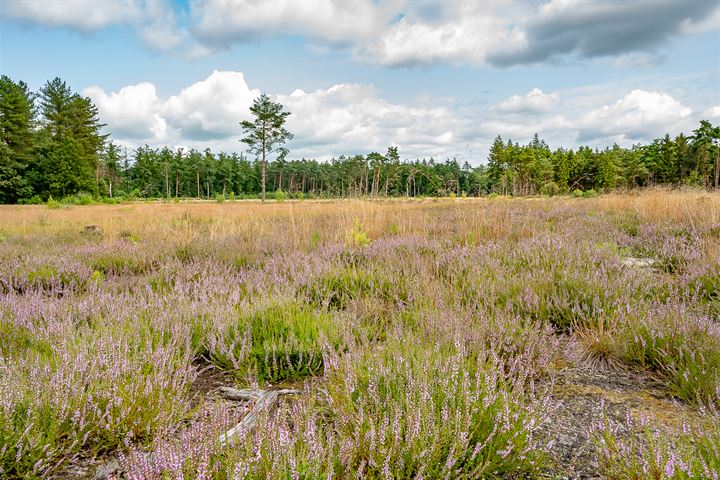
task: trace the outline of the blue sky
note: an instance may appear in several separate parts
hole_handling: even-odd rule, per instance
[[[643,0],[634,2],[577,0],[465,2],[417,1],[329,0],[209,1],[174,2],[143,0],[5,0],[0,7],[0,71],[37,89],[57,75],[95,102],[113,140],[129,147],[144,145],[241,150],[239,122],[248,117],[249,104],[262,90],[291,110],[289,126],[296,136],[291,145],[291,156],[323,159],[343,154],[365,153],[397,145],[403,157],[457,157],[475,164],[482,162],[495,135],[526,143],[536,131],[553,146],[632,144],[670,133],[690,132],[702,117],[720,124],[720,1]]]

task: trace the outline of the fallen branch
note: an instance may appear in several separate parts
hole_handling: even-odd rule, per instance
[[[228,387],[221,387],[220,392],[223,398],[234,400],[256,400],[255,405],[237,425],[220,436],[219,440],[222,446],[232,445],[240,433],[248,432],[253,428],[257,420],[263,412],[271,410],[277,401],[280,395],[286,395],[299,394],[300,391],[291,389],[275,390],[241,390]]]

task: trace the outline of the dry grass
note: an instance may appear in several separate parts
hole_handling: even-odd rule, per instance
[[[720,193],[671,191],[656,189],[630,194],[609,194],[592,199],[554,198],[458,198],[454,199],[314,200],[277,202],[240,201],[219,203],[203,201],[173,203],[155,202],[140,202],[117,205],[76,206],[51,210],[44,206],[0,206],[0,228],[7,232],[20,234],[76,232],[90,224],[101,226],[109,239],[129,230],[141,237],[151,234],[160,234],[172,230],[187,234],[204,224],[211,238],[222,232],[222,236],[252,232],[261,235],[268,234],[274,226],[284,228],[287,241],[298,246],[315,231],[326,239],[340,241],[358,219],[373,238],[395,235],[431,236],[435,234],[453,234],[462,236],[467,242],[504,238],[511,232],[516,236],[531,233],[536,223],[526,215],[514,219],[509,204],[526,212],[539,214],[566,209],[581,203],[590,211],[635,212],[642,222],[657,223],[679,222],[693,227],[720,224]]]

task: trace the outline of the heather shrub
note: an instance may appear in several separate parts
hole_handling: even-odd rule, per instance
[[[591,435],[597,451],[598,461],[603,478],[614,480],[637,480],[641,479],[664,480],[717,480],[720,476],[720,419],[716,413],[710,413],[709,418],[700,425],[692,426],[683,425],[682,432],[675,434],[653,428],[643,419],[638,423],[629,419],[626,425],[614,425],[606,419],[592,428]],[[628,435],[628,430],[641,432],[639,436]]]
[[[499,478],[508,474],[528,474],[537,471],[542,461],[540,453],[534,449],[533,433],[542,421],[529,407],[531,400],[507,383],[489,358],[474,355],[463,348],[445,344],[428,345],[409,338],[402,342],[393,341],[377,349],[365,350],[339,360],[338,366],[329,373],[325,396],[331,425],[343,438],[356,440],[340,461],[345,475],[373,478],[455,478],[466,476],[477,478]]]
[[[610,291],[601,283],[580,276],[572,277],[570,271],[565,275],[557,271],[546,276],[533,278],[531,283],[511,285],[510,289],[499,294],[497,301],[499,306],[504,306],[516,315],[552,325],[556,330],[563,332],[570,331],[574,326],[594,323],[603,314],[612,314],[617,308],[617,303],[614,297],[616,292]]]
[[[182,336],[158,336],[146,331],[119,326],[97,332],[89,331],[73,339],[57,340],[51,345],[20,339],[26,346],[24,351],[15,350],[13,357],[0,359],[0,469],[11,477],[43,478],[83,449],[96,453],[114,449],[128,442],[146,442],[162,432],[171,429],[190,412],[185,397],[189,383],[194,377],[189,349],[182,347]],[[42,394],[38,396],[38,386],[42,386]]]
[[[621,355],[625,361],[660,373],[667,378],[667,386],[674,395],[681,399],[692,402],[720,404],[720,328],[711,318],[691,312],[685,305],[655,306],[647,311],[637,312],[631,311],[625,312],[625,322],[620,332]]]

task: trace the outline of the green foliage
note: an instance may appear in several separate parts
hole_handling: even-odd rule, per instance
[[[410,296],[405,283],[400,279],[390,279],[375,273],[354,267],[345,267],[329,273],[307,286],[304,291],[311,303],[316,306],[342,310],[348,307],[351,302],[362,297],[371,297],[378,301],[403,304],[409,302]]]
[[[352,248],[356,248],[361,249],[368,246],[371,242],[367,233],[363,226],[358,219],[356,219],[353,228],[347,233],[346,240],[347,245]]]
[[[231,371],[240,378],[253,374],[261,382],[274,382],[314,375],[321,375],[323,371],[323,348],[339,349],[340,344],[338,327],[329,314],[317,312],[305,306],[295,303],[280,303],[247,313],[238,311],[238,320],[229,325],[222,337],[223,345],[210,347],[210,358],[215,364]]]
[[[47,202],[46,201],[46,206],[51,209],[56,209],[61,208],[62,204],[58,201],[54,199],[53,200],[52,194],[50,197],[49,195]]]
[[[153,270],[153,263],[145,258],[141,257],[136,254],[123,254],[119,253],[104,253],[90,260],[89,265],[93,270],[106,275],[119,275],[123,274],[136,275],[147,273]],[[128,231],[129,235],[121,237],[132,239],[132,235]]]
[[[542,195],[550,196],[554,196],[559,194],[560,192],[560,188],[555,182],[551,181],[549,181],[543,185],[540,191]]]

